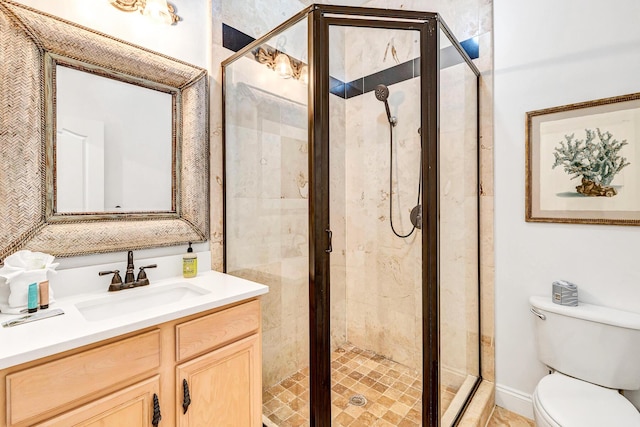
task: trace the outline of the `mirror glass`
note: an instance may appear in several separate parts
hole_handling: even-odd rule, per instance
[[[56,125],[55,150],[55,213],[120,212],[169,212],[175,210],[174,197],[174,163],[175,152],[173,144],[173,95],[167,93],[57,64],[55,73],[56,103],[55,107]]]

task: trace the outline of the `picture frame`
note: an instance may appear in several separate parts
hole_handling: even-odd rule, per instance
[[[525,221],[530,222],[624,225],[640,225],[640,93],[632,94],[526,112],[526,182]]]

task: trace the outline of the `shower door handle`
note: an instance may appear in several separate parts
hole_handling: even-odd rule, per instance
[[[325,251],[327,253],[331,253],[332,251],[332,231],[328,228],[324,230],[328,233],[329,244],[328,247]]]

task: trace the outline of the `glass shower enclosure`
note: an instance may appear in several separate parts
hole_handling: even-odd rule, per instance
[[[322,5],[312,5],[223,62],[225,246],[225,272],[269,285],[270,292],[262,298],[263,362],[263,421],[266,426],[342,426],[455,425],[480,382],[479,286],[478,71],[437,13]]]

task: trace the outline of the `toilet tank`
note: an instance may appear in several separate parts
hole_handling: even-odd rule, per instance
[[[553,369],[567,375],[609,388],[631,390],[640,389],[640,314],[589,304],[580,303],[577,307],[565,306],[553,303],[550,297],[534,297],[530,298],[531,311],[534,312],[538,357],[541,362]]]

